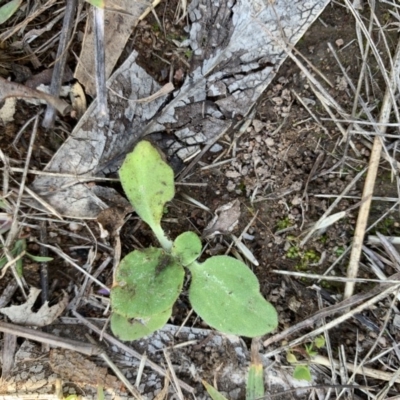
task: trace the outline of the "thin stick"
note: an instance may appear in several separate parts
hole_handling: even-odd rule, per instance
[[[299,344],[304,342],[342,323],[348,319],[360,313],[374,304],[382,300],[389,295],[398,290],[399,290],[400,286],[399,284],[395,285],[392,285],[381,291],[381,293],[362,304],[331,321],[325,325],[292,341],[285,345],[281,347],[266,354],[267,357],[271,357],[296,346]]]
[[[0,331],[2,332],[14,334],[14,335],[35,341],[49,344],[53,346],[75,351],[87,355],[96,355],[100,354],[101,350],[96,346],[87,343],[76,341],[71,339],[63,338],[47,333],[38,330],[32,329],[9,323],[0,322]]]
[[[178,381],[177,377],[167,350],[165,348],[163,352],[168,366],[171,374],[172,380],[174,384],[177,396],[179,400],[184,400],[184,397],[180,387]]]
[[[390,286],[390,284],[382,283],[382,285],[376,285],[373,289],[366,293],[360,294],[355,295],[348,299],[343,300],[339,303],[325,308],[316,313],[312,316],[286,329],[282,332],[276,334],[268,339],[263,343],[265,347],[269,346],[273,343],[284,340],[289,336],[304,328],[312,326],[318,321],[322,318],[331,316],[336,313],[344,310],[360,302],[370,298],[380,293],[387,286],[394,287],[397,285]],[[400,274],[398,273],[389,277],[391,280],[400,279]]]
[[[386,381],[391,381],[393,377],[393,373],[387,372],[382,371],[366,367],[364,367],[356,373],[360,374],[371,377],[371,378],[378,379]],[[331,368],[339,369],[339,361],[335,360],[333,366],[330,360],[322,356],[318,355],[313,357],[311,361],[314,364],[322,365]],[[350,363],[346,363],[347,369],[351,371],[357,371],[357,367]],[[395,382],[400,384],[400,380],[398,377]],[[355,385],[353,388],[357,388]]]
[[[109,122],[109,115],[107,103],[106,71],[105,62],[105,52],[104,31],[105,17],[103,8],[94,6],[93,9],[94,22],[95,38],[95,60],[96,82],[97,106],[98,113],[100,118],[99,119],[100,124],[103,125]]]
[[[108,341],[138,360],[142,360],[142,355],[133,349],[122,343],[118,340],[109,334],[104,331],[103,337]],[[83,317],[77,312],[75,310],[71,310],[72,313],[76,318],[90,329],[99,335],[103,332],[97,326],[93,324]],[[167,376],[167,372],[149,359],[147,359],[145,364],[163,376]],[[192,394],[194,394],[194,389],[183,381],[178,380],[180,387]]]
[[[60,90],[67,58],[67,49],[72,31],[77,1],[75,0],[70,0],[66,2],[66,8],[61,32],[59,40],[59,44],[57,52],[56,61],[54,67],[50,89],[50,93],[58,98]],[[46,128],[50,128],[53,126],[56,114],[55,109],[52,105],[48,104],[46,110],[44,118],[41,125]]]
[[[377,174],[381,152],[383,146],[381,137],[375,135],[373,147],[371,153],[370,162],[363,191],[362,199],[362,203],[360,208],[354,235],[352,250],[347,272],[347,277],[352,279],[357,276],[360,257],[362,251],[362,247],[370,209],[374,186]],[[390,85],[386,88],[379,120],[380,123],[386,123],[389,121],[392,104],[391,100],[396,86],[396,77],[400,68],[400,40],[397,45],[393,68],[390,77]],[[344,298],[350,298],[354,291],[355,282],[347,282],[344,291]],[[383,126],[380,129],[384,135],[387,127]]]
[[[105,352],[101,352],[99,355],[107,364],[113,371],[115,374],[136,399],[140,400],[144,400],[137,388],[133,386],[121,371],[114,363],[110,358]],[[87,333],[86,337],[93,345],[97,345],[96,341],[89,335]]]

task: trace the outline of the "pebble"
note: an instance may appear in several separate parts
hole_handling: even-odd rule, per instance
[[[227,188],[228,192],[232,192],[235,188],[236,186],[233,181],[228,181]]]
[[[265,138],[265,143],[268,147],[272,147],[274,144],[274,140],[271,138],[267,138],[266,140]]]
[[[215,144],[211,147],[209,151],[212,153],[220,152],[223,148],[222,146],[217,143]]]
[[[265,124],[262,121],[258,120],[254,119],[256,120],[253,120],[252,124],[256,133],[258,133],[263,129]]]

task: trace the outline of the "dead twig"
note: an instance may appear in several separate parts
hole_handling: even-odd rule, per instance
[[[280,333],[277,334],[264,341],[264,346],[266,347],[278,341],[281,341],[296,332],[307,327],[313,326],[316,322],[322,318],[330,316],[340,311],[342,311],[360,302],[368,299],[374,296],[379,295],[384,291],[389,290],[389,293],[397,288],[398,284],[381,283],[383,284],[378,285],[371,290],[363,294],[355,295],[337,304],[328,307],[318,312],[312,316],[289,328]],[[391,276],[390,279],[396,280],[396,281],[400,279],[400,272]],[[350,314],[346,319],[351,318]],[[282,349],[280,351],[273,354],[278,354]]]
[[[52,346],[58,347],[66,349],[75,351],[83,354],[90,355],[98,355],[101,351],[98,347],[91,344],[81,342],[70,339],[60,337],[47,333],[37,330],[32,329],[9,323],[0,322],[0,331],[6,333],[14,334],[14,335],[38,342],[50,344]]]
[[[90,329],[100,335],[102,334],[105,339],[136,359],[141,360],[143,356],[128,346],[124,344],[109,334],[105,332],[102,333],[102,330],[93,324],[83,317],[77,312],[75,310],[71,310],[72,313],[76,318]],[[148,358],[146,361],[146,365],[163,376],[167,376],[167,371],[166,371],[150,360]],[[183,381],[177,380],[181,388],[194,395],[194,389]]]
[[[112,369],[115,374],[121,381],[134,397],[139,400],[142,400],[143,398],[138,390],[133,386],[132,385],[123,374],[120,369],[119,369],[105,352],[101,352],[99,355],[106,363],[110,369]],[[97,345],[95,341],[90,335],[86,335],[87,338],[93,345]]]
[[[60,36],[58,49],[56,58],[56,62],[54,66],[51,84],[50,87],[50,92],[53,96],[58,97],[62,82],[67,58],[67,49],[72,31],[74,18],[76,11],[77,0],[70,0],[66,2],[66,8],[64,16],[63,24]],[[48,105],[41,125],[46,128],[50,128],[53,126],[56,114],[53,106]]]
[[[53,106],[61,115],[66,115],[70,111],[71,107],[68,103],[62,100],[51,95],[35,89],[30,88],[21,84],[15,82],[11,82],[1,77],[0,78],[0,101],[4,100],[9,97],[24,98],[33,98],[42,100]]]
[[[361,256],[362,248],[365,232],[367,225],[370,207],[381,154],[382,146],[382,137],[375,136],[373,147],[371,151],[370,161],[362,196],[363,202],[360,208],[354,235],[352,250],[350,257],[347,273],[348,278],[356,278],[358,271],[359,261]],[[394,91],[397,85],[397,78],[400,68],[400,40],[397,45],[393,66],[390,77],[390,81],[385,93],[379,119],[380,124],[389,122],[391,109],[393,105],[392,100]],[[350,298],[354,291],[355,282],[347,282],[345,287],[344,294],[345,298]],[[379,129],[383,135],[386,131],[386,127],[381,125]]]

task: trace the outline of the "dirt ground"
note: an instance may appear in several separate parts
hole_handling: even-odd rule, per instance
[[[239,199],[241,212],[239,223],[233,234],[239,236],[247,226],[244,242],[260,265],[249,265],[259,280],[262,293],[279,311],[279,332],[302,321],[320,309],[314,283],[318,286],[326,306],[342,298],[345,283],[328,280],[319,280],[280,274],[275,271],[323,274],[336,262],[329,275],[346,276],[348,257],[338,260],[348,248],[353,238],[365,174],[338,204],[334,212],[347,211],[345,216],[332,225],[317,232],[303,247],[299,244],[308,231],[359,172],[368,165],[372,140],[362,135],[352,135],[352,148],[319,101],[305,76],[294,62],[287,59],[258,104],[254,118],[247,129],[236,140],[236,147],[232,148],[233,137],[222,137],[218,151],[206,153],[183,182],[202,185],[177,185],[177,195],[168,207],[163,224],[169,236],[173,238],[183,231],[191,230],[202,234],[212,217],[210,213],[189,202],[185,196],[190,196],[213,211],[222,205]],[[295,47],[314,68],[313,73],[319,77],[318,71],[326,77],[328,91],[344,109],[352,111],[353,95],[329,46],[333,48],[350,78],[356,83],[360,72],[361,62],[354,19],[341,2],[331,2]],[[149,15],[134,32],[121,57],[121,62],[135,48],[139,53],[139,64],[161,84],[168,82],[171,72],[174,84],[179,86],[190,69],[190,54],[176,47],[173,41],[185,37],[185,21],[174,25],[175,2],[163,2],[159,7],[165,31],[161,30],[153,15]],[[79,266],[86,263],[92,243],[92,234],[99,243],[95,262],[98,266],[109,257],[114,243],[101,238],[98,224],[94,222],[84,224],[74,221],[60,223],[39,214],[30,220],[28,209],[24,209],[21,236],[28,238],[28,252],[38,255],[42,248],[32,240],[39,237],[41,224],[46,224],[47,244],[60,246]],[[342,345],[348,361],[364,357],[370,349],[381,329],[390,299],[384,299],[379,305],[362,312],[362,318],[348,320],[330,330],[329,335],[333,357],[339,359]],[[235,361],[243,370],[249,360],[233,361],[230,344],[222,351],[184,349],[172,355],[173,363],[181,366],[177,373],[179,378],[196,388],[198,397],[202,399],[200,378],[213,383],[217,365]],[[23,167],[29,140],[29,131],[24,132],[14,147],[13,142],[20,129],[38,109],[19,100],[14,121],[0,128],[0,148],[13,162],[13,166]],[[47,131],[41,128],[33,150],[30,168],[41,170],[77,123],[69,116],[57,120],[55,128]],[[79,291],[83,276],[57,256],[49,265],[50,300],[56,304],[64,289],[72,299]],[[156,244],[150,230],[133,213],[121,230],[122,257],[133,249]],[[373,200],[369,225],[381,219],[371,232],[395,237],[399,234],[398,209],[385,214],[395,203],[387,200]],[[0,51],[0,76],[14,80],[27,81],[21,74],[33,74],[32,61],[4,46]],[[389,164],[382,161],[374,192],[375,197],[398,198],[396,178],[392,180]],[[206,239],[206,254],[237,254],[230,235]],[[388,332],[381,337],[371,359],[400,340],[399,330],[389,323]],[[185,290],[174,307],[172,324],[179,326],[189,314],[190,307]],[[371,57],[373,84],[367,97],[374,104],[374,99],[383,99],[384,83]],[[86,318],[103,318],[108,315],[97,302],[82,301],[77,311]],[[24,266],[24,276],[28,285],[40,287],[39,263],[27,260]],[[387,5],[378,2],[376,16],[387,27],[394,20]],[[393,54],[398,38],[398,31],[389,29],[385,30],[387,43]],[[201,366],[201,373],[183,367],[185,357],[195,357]],[[112,283],[112,262],[97,277],[109,287]],[[382,360],[386,371],[398,369],[399,361],[394,355]],[[363,258],[358,278],[375,278],[368,267],[368,260]],[[0,281],[0,294],[14,278],[9,271]],[[184,323],[195,328],[207,327],[193,315]],[[285,369],[292,368],[282,354],[274,360]],[[51,55],[39,54],[41,63],[48,66],[53,60]],[[383,387],[381,380],[369,378],[367,386]],[[387,399],[399,392],[400,386],[396,382],[388,393]],[[392,275],[397,269],[393,263],[385,267],[386,275]],[[68,64],[72,72],[77,64],[71,51]],[[20,304],[23,297],[16,292],[11,304]],[[372,32],[378,44],[383,46],[379,30]],[[361,389],[356,391],[352,398],[367,398]],[[357,285],[357,294],[374,287]],[[79,42],[74,41],[71,50],[79,55]],[[367,365],[372,368],[381,369],[380,360]],[[379,103],[372,106],[373,115],[379,114]],[[184,171],[185,164],[176,165],[176,173]],[[283,343],[275,343],[265,350],[272,351]],[[244,390],[241,386],[236,398],[244,398]],[[315,383],[324,384],[322,371]],[[367,384],[361,376],[354,381],[362,385]],[[319,349],[319,355],[327,355],[327,348]],[[296,398],[292,394],[281,395],[283,399]],[[311,116],[304,103],[312,110],[316,118]],[[62,317],[72,317],[67,310]],[[137,351],[146,351],[142,344]],[[152,374],[146,368],[148,380]],[[309,393],[297,397],[308,398]]]

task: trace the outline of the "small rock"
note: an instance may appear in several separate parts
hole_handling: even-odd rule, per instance
[[[69,225],[69,227],[70,231],[75,232],[76,232],[82,229],[82,225],[75,222],[71,222]]]
[[[227,187],[227,191],[230,192],[234,191],[236,186],[233,181],[228,181]]]
[[[209,151],[212,153],[215,153],[220,151],[224,148],[222,146],[217,143],[215,144],[211,147]]]
[[[253,120],[252,124],[256,133],[259,133],[264,127],[264,123],[262,121],[258,120],[254,119],[256,120]]]
[[[265,140],[265,144],[269,147],[272,147],[274,144],[274,140],[272,138],[268,138]]]
[[[280,97],[273,97],[272,100],[277,106],[278,104],[278,106],[283,104],[283,99]]]
[[[237,178],[241,176],[241,174],[240,173],[236,171],[228,170],[225,174],[226,177],[229,178]]]
[[[335,42],[335,43],[338,47],[342,47],[344,44],[344,43],[343,39],[337,39]]]

